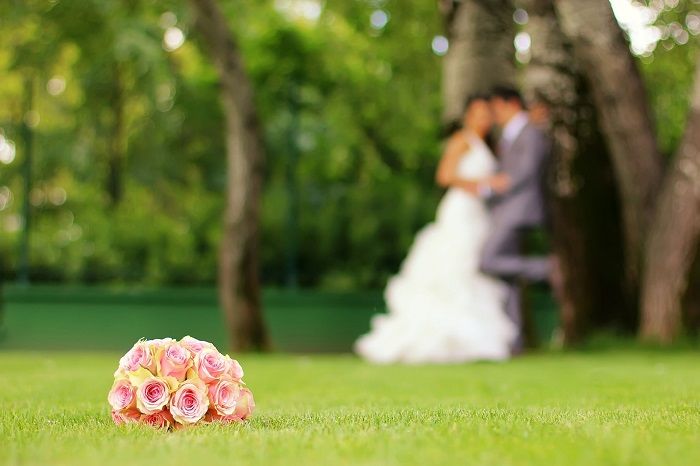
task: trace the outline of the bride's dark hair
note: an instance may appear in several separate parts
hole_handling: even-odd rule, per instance
[[[484,101],[489,102],[491,98],[491,94],[483,92],[479,93],[474,93],[469,95],[465,101],[462,114],[463,115],[467,112],[471,104],[477,101]],[[463,130],[463,117],[458,119],[452,120],[444,126],[444,137],[448,137],[458,131]],[[484,141],[491,150],[495,153],[496,145],[496,139],[492,130],[484,136]]]
[[[444,125],[443,130],[443,136],[448,137],[458,131],[463,130],[463,116],[467,111],[471,104],[477,101],[483,100],[488,102],[490,99],[490,95],[486,93],[474,93],[469,95],[465,101],[463,106],[463,110],[459,118],[450,121]]]
[[[463,114],[467,112],[468,109],[471,104],[477,101],[484,101],[489,102],[491,97],[489,93],[474,93],[469,95],[465,101],[463,108]]]
[[[492,96],[490,93],[474,93],[468,96],[465,102],[463,110],[463,115],[467,112],[471,104],[477,101],[484,101],[489,102]],[[489,148],[492,152],[496,153],[496,140],[493,129],[484,136],[484,141]]]

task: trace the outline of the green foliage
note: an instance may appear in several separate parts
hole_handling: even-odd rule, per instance
[[[688,112],[689,95],[691,91],[694,72],[700,50],[698,39],[700,32],[700,2],[693,0],[680,0],[673,2],[666,2],[666,6],[660,11],[654,25],[661,34],[661,39],[653,52],[641,57],[642,67],[656,122],[659,140],[663,153],[669,157],[673,155],[679,144],[685,130],[685,123]]]
[[[186,2],[145,0],[107,2],[100,0],[11,1],[0,17],[0,71],[0,131],[17,145],[17,158],[8,165],[0,165],[0,189],[10,194],[0,213],[0,257],[9,278],[17,271],[23,193],[21,171],[25,156],[21,138],[22,106],[27,78],[33,79],[34,109],[40,120],[35,128],[35,162],[33,168],[31,259],[33,278],[40,280],[169,283],[213,283],[226,180],[225,147],[216,73],[201,49]],[[440,58],[431,53],[431,39],[443,29],[435,2],[386,0],[325,1],[318,19],[305,18],[298,11],[285,9],[296,2],[244,0],[223,3],[253,81],[267,149],[267,168],[262,203],[262,272],[265,283],[275,285],[286,282],[290,251],[298,251],[298,274],[301,285],[333,288],[380,287],[398,267],[417,229],[431,220],[441,192],[433,185],[433,174],[440,151]],[[664,40],[651,57],[642,58],[664,151],[672,154],[682,133],[696,48],[693,34],[689,44],[671,46],[674,35]],[[696,2],[685,0],[658,16],[659,26],[677,23],[689,30],[687,17],[697,13]],[[163,49],[164,33],[176,26],[187,40],[174,51]],[[380,8],[389,15],[385,26],[371,26],[370,15]],[[111,180],[116,173],[123,195],[117,197]]]
[[[1,45],[0,64],[10,77],[0,88],[0,93],[17,106],[22,99],[22,80],[30,71],[21,50],[35,50],[35,40],[45,41],[46,53],[31,61],[40,123],[35,129],[36,148],[32,243],[32,271],[36,279],[144,281],[150,283],[213,282],[225,182],[225,151],[215,74],[190,30],[189,12],[176,2],[135,1],[114,3],[96,1],[33,3],[13,7],[15,23],[6,22],[8,28],[32,31]],[[272,2],[240,1],[229,13],[255,87],[268,151],[266,183],[263,198],[263,273],[266,283],[284,282],[287,249],[297,247],[301,284],[343,288],[381,285],[387,274],[395,270],[416,229],[432,216],[438,192],[431,184],[439,147],[439,60],[430,52],[430,41],[440,28],[434,5],[419,1],[401,6],[386,2],[391,18],[384,30],[373,30],[368,19],[379,3],[326,4],[318,22],[301,19],[275,8]],[[16,268],[18,202],[22,197],[19,167],[23,163],[18,131],[21,115],[0,109],[0,127],[19,145],[18,158],[0,174],[15,200],[3,213],[6,224],[15,222],[0,241],[10,272]],[[123,171],[124,197],[115,205],[110,204],[108,185],[111,151],[120,142],[125,148]],[[161,48],[169,8],[177,17],[177,24],[188,36],[184,46],[170,54]],[[53,76],[66,82],[65,92],[53,96],[44,89]],[[122,91],[124,137],[114,131],[119,117],[116,101]],[[52,192],[65,192],[67,201],[55,206],[49,198]],[[290,231],[297,230],[298,245],[290,243]],[[298,199],[296,208],[288,203],[291,196]]]

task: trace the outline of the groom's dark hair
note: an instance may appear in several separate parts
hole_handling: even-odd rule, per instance
[[[497,86],[492,89],[491,94],[491,98],[498,98],[502,99],[506,101],[516,101],[521,107],[525,108],[525,103],[523,98],[520,92],[516,89],[511,87],[503,86]]]

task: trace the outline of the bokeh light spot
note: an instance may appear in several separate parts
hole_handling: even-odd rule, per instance
[[[434,53],[439,56],[444,56],[448,52],[449,48],[449,42],[447,38],[441,35],[438,35],[433,38],[431,46]]]

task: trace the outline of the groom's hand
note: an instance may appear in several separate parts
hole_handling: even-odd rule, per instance
[[[498,194],[502,194],[506,192],[510,189],[511,185],[511,179],[509,175],[505,173],[499,173],[494,175],[489,178],[489,184],[491,188],[494,192]]]
[[[465,191],[474,195],[479,195],[479,182],[474,180],[460,179],[455,179],[452,184],[452,185],[457,187]]]

